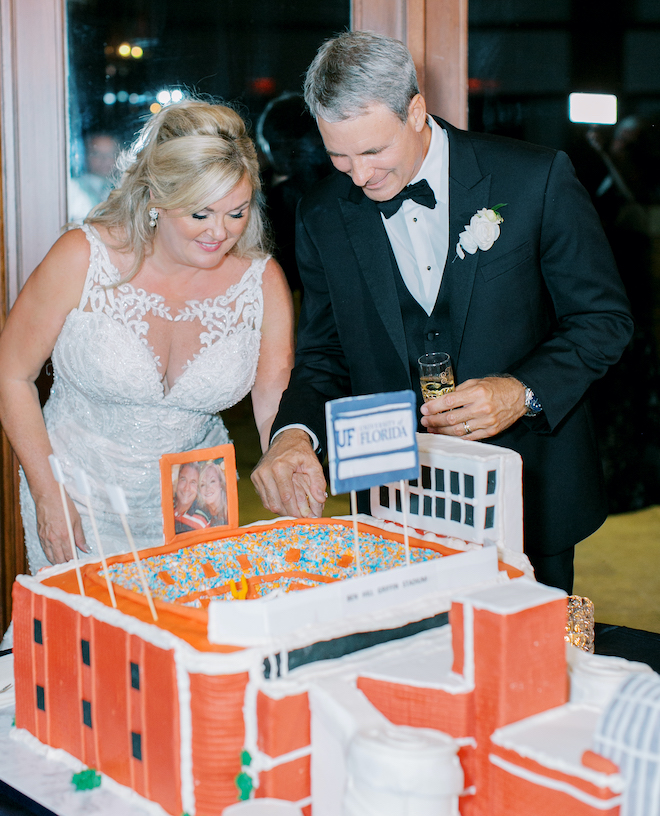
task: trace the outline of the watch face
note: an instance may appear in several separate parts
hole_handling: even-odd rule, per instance
[[[526,388],[525,397],[525,404],[528,409],[528,413],[530,412],[535,414],[540,412],[542,408],[540,401],[536,397],[533,392],[530,388]]]

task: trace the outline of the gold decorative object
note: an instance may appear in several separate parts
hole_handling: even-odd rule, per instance
[[[575,595],[570,595],[568,601],[567,618],[565,640],[571,644],[587,652],[594,653],[594,606],[592,601],[588,598]]]

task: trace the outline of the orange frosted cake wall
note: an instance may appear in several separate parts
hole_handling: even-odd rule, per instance
[[[190,686],[192,717],[192,757],[195,794],[196,816],[215,816],[225,807],[235,802],[237,798],[235,779],[241,770],[241,752],[244,744],[245,734],[243,710],[248,674],[245,672],[233,675],[206,676],[202,674],[190,674]]]
[[[268,797],[287,800],[295,802],[303,800],[309,797],[311,793],[310,756],[307,755],[265,771],[260,774],[260,786],[255,793],[256,798]]]
[[[276,766],[260,773],[259,786],[255,793],[257,798],[265,797],[282,798],[294,801],[305,800],[311,796],[311,783],[310,766],[311,744],[309,698],[307,692],[274,699],[259,690],[257,697],[258,746],[264,755],[277,762]]]
[[[258,747],[267,756],[274,758],[309,747],[311,743],[309,701],[307,693],[296,694],[278,699],[273,699],[259,690],[257,697]]]
[[[456,738],[462,738],[474,733],[472,693],[453,694],[441,689],[417,687],[365,677],[358,677],[357,685],[375,707],[393,724],[436,729]]]
[[[479,690],[476,699],[476,721],[493,730],[500,726],[565,703],[568,697],[565,643],[556,633],[564,631],[566,617],[566,599],[563,598],[512,614],[498,615],[488,610],[474,609],[475,684]],[[524,694],[510,690],[524,688]]]
[[[41,741],[55,748],[59,748],[159,804],[170,813],[181,814],[179,766],[179,725],[175,670],[171,654],[92,618],[82,616],[64,604],[14,585],[16,727],[27,729]]]

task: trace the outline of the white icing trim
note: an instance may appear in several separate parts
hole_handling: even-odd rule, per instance
[[[407,687],[440,691],[453,695],[463,695],[472,691],[473,687],[465,681],[464,677],[453,672],[448,673],[450,680],[445,682],[441,681],[436,682],[417,680],[407,678],[403,679],[393,679],[391,675],[366,669],[359,672],[359,676],[368,679]]]
[[[250,671],[248,682],[246,687],[243,706],[244,726],[245,730],[244,749],[250,754],[251,764],[243,769],[252,779],[255,788],[259,788],[259,769],[258,764],[261,753],[258,748],[257,742],[258,738],[257,705],[257,698],[260,686],[264,682],[263,671],[263,663],[260,667],[255,666]]]
[[[575,719],[583,709],[597,716],[598,709],[588,705],[568,703],[539,713],[496,729],[491,736],[491,743],[514,752],[523,758],[530,759],[549,769],[582,779],[600,788],[606,788],[620,794],[626,785],[620,772],[609,773],[601,772],[575,762],[571,762],[561,757],[554,756],[548,752],[536,750],[525,743],[525,733],[530,726],[539,727],[550,727],[558,721],[561,728],[562,721]]]
[[[567,597],[564,591],[538,583],[525,577],[510,579],[508,586],[504,588],[499,586],[482,589],[470,589],[454,597],[456,601],[469,601],[475,609],[487,611],[501,615],[512,615],[533,608],[544,605],[551,601]]]
[[[258,771],[269,771],[276,767],[289,763],[306,756],[310,756],[312,752],[312,745],[307,746],[276,757],[271,757],[268,755],[260,752],[258,757],[260,765]]]
[[[176,673],[179,710],[180,759],[181,797],[183,811],[194,816],[196,811],[192,755],[192,720],[190,682],[190,677],[183,664],[179,653],[176,649],[173,654]]]
[[[51,761],[59,762],[77,773],[89,768],[75,757],[62,749],[56,749],[43,743],[25,729],[12,728],[9,733],[9,738],[23,744],[29,749]],[[105,774],[97,771],[102,778],[101,786],[108,791],[135,806],[143,809],[154,816],[171,816],[159,804],[138,794],[134,789],[123,785]],[[90,812],[94,811],[90,803]]]
[[[510,774],[542,787],[562,792],[598,810],[613,810],[619,807],[623,801],[621,795],[617,795],[606,801],[597,798],[565,782],[546,777],[515,765],[491,753],[489,757],[490,762]]]
[[[474,689],[475,660],[474,651],[474,609],[470,601],[463,601],[463,676],[470,691]]]
[[[301,809],[308,806],[313,804],[311,796],[305,798],[293,803],[293,804]]]

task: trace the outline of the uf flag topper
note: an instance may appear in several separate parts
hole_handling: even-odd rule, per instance
[[[326,403],[326,414],[331,494],[361,490],[403,479],[418,479],[419,464],[416,437],[416,397],[412,390],[337,399]]]

